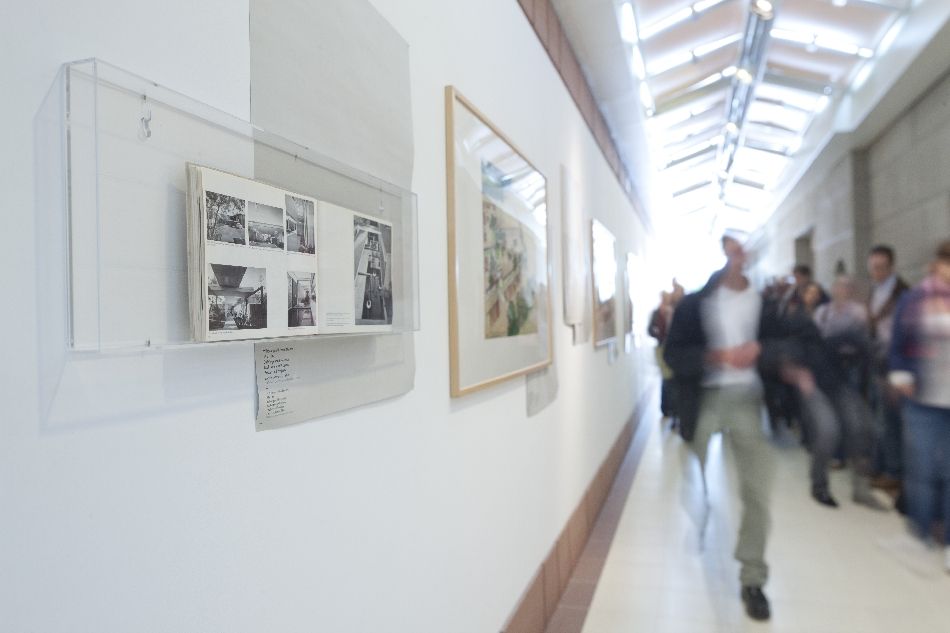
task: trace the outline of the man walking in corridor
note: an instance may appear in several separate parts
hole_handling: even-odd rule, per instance
[[[714,433],[722,432],[735,458],[743,507],[735,557],[740,563],[741,596],[747,613],[752,619],[765,620],[770,617],[769,603],[762,589],[767,580],[768,570],[764,555],[770,520],[769,505],[773,464],[770,445],[762,427],[761,409],[763,388],[758,368],[764,352],[768,354],[768,340],[773,337],[777,322],[771,309],[764,309],[762,300],[744,273],[746,257],[740,237],[724,236],[721,242],[727,258],[726,266],[714,274],[703,289],[686,297],[677,308],[667,336],[665,359],[673,371],[679,397],[681,433],[705,467],[707,444]]]
[[[909,288],[908,284],[895,273],[895,252],[889,245],[879,244],[871,249],[868,256],[867,267],[872,286],[867,305],[872,346],[869,386],[870,398],[880,421],[881,435],[877,453],[877,466],[878,476],[873,483],[877,487],[894,492],[900,491],[903,474],[903,427],[899,400],[887,383],[888,357],[895,309],[902,296]]]

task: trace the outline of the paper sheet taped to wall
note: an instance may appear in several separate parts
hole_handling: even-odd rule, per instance
[[[393,371],[401,367],[414,365],[412,345],[404,345],[403,334],[330,338],[321,340],[319,353],[315,353],[312,341],[305,339],[270,342],[255,344],[255,370],[257,387],[256,430],[266,430],[310,420],[316,417],[346,410],[358,406],[402,395],[413,388],[414,372]],[[354,375],[358,376],[363,388],[357,391],[351,388]]]
[[[250,0],[251,122],[261,129],[284,136],[351,167],[410,191],[414,153],[408,45],[368,0],[340,0],[317,2],[302,0]],[[259,405],[256,429],[261,430],[307,420],[404,394],[413,388],[415,369],[413,334],[408,332],[402,334],[341,338],[318,337],[295,342],[289,355],[293,375],[308,378],[289,381],[287,392],[266,391],[261,381],[262,354],[269,344],[260,343],[255,346],[259,403],[266,402],[269,393],[283,403],[287,410],[262,419]],[[255,149],[255,175],[258,179],[283,182],[292,177],[292,166],[262,145]],[[360,209],[351,197],[353,192],[341,186],[340,190],[324,191],[349,208]]]

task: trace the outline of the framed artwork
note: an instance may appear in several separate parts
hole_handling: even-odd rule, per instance
[[[553,361],[550,304],[550,276],[547,245],[547,185],[545,177],[528,161],[512,142],[451,85],[445,89],[446,119],[450,364],[451,396],[458,397],[547,366]]]
[[[597,220],[591,220],[591,226],[593,301],[593,338],[595,347],[607,345],[617,338],[616,312],[617,308],[617,264],[615,250],[616,239],[610,231]]]
[[[576,326],[589,319],[591,290],[590,277],[590,241],[588,235],[588,222],[579,199],[579,188],[573,176],[565,166],[561,164],[561,237],[563,265],[564,320],[566,325]]]
[[[636,272],[637,264],[637,256],[629,252],[626,255],[625,266],[623,273],[624,303],[623,323],[624,325],[624,347],[625,353],[630,353],[635,345],[634,324],[634,294],[633,282]]]

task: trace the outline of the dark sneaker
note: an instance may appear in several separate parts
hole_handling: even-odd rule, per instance
[[[747,586],[742,588],[741,593],[741,597],[744,604],[747,615],[752,619],[761,621],[770,619],[770,609],[768,600],[760,587]]]
[[[827,488],[821,487],[812,487],[812,498],[819,503],[828,507],[834,508],[838,508],[838,503],[831,495]]]

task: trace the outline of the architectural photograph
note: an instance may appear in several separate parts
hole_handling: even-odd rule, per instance
[[[246,244],[246,211],[245,200],[226,195],[208,191],[205,197],[207,224],[207,239],[224,243],[242,245]]]
[[[229,331],[245,329],[261,329],[267,327],[267,308],[266,269],[209,263],[208,284],[208,326],[210,331]]]
[[[285,243],[284,211],[282,208],[249,201],[248,206],[248,227],[249,245],[253,246],[283,250]]]
[[[312,272],[287,272],[288,286],[288,327],[312,327],[317,325],[317,313],[316,274]]]
[[[356,325],[380,325],[391,324],[393,319],[392,272],[391,266],[392,230],[391,225],[354,214],[354,233],[353,237],[355,274],[354,285]]]
[[[314,202],[287,194],[285,198],[286,216],[286,247],[288,252],[315,254],[315,225]]]

